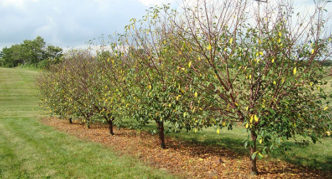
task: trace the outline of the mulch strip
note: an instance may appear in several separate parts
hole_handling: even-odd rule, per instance
[[[167,149],[161,149],[159,143],[158,136],[150,134],[146,132],[139,132],[134,130],[114,128],[115,136],[109,134],[107,126],[99,125],[92,125],[91,129],[87,129],[78,123],[70,124],[66,121],[53,118],[45,118],[41,121],[47,125],[52,126],[59,130],[78,137],[82,139],[87,139],[91,141],[104,144],[121,154],[130,155],[136,157],[141,161],[154,168],[165,170],[175,175],[185,178],[328,178],[332,176],[332,173],[309,169],[293,165],[283,161],[273,161],[259,160],[257,164],[260,174],[257,176],[250,175],[249,158],[220,147],[207,146],[180,141],[172,138],[166,138]]]

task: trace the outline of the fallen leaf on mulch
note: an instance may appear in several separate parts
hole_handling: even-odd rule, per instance
[[[122,154],[130,155],[138,158],[143,161],[148,165],[152,167],[162,169],[181,177],[188,178],[329,178],[332,173],[324,172],[317,170],[312,170],[292,165],[282,161],[267,161],[261,160],[257,163],[260,176],[254,176],[250,175],[250,170],[249,166],[250,162],[248,157],[240,156],[233,152],[219,147],[207,146],[180,141],[170,138],[166,139],[167,149],[161,149],[159,143],[158,137],[145,132],[138,132],[134,130],[124,129],[113,129],[116,135],[112,136],[109,134],[107,126],[99,125],[94,126],[90,129],[87,129],[83,126],[79,124],[70,124],[66,121],[53,118],[46,118],[41,121],[47,125],[52,126],[59,130],[83,139],[86,139],[106,145]]]

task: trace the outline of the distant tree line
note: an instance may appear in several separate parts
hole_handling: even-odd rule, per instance
[[[33,40],[24,40],[23,43],[19,44],[12,45],[11,47],[7,47],[3,48],[0,52],[0,66],[9,67],[15,67],[21,65],[30,65],[43,68],[47,68],[50,64],[54,64],[59,62],[61,57],[63,56],[63,52],[62,48],[56,46],[50,45],[46,45],[46,43],[42,37],[38,36]]]

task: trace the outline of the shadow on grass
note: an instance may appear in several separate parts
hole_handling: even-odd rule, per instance
[[[332,156],[330,155],[325,155],[321,154],[323,149],[309,149],[313,147],[318,144],[313,144],[305,145],[296,143],[294,142],[288,141],[283,143],[283,147],[288,148],[285,152],[284,148],[280,148],[274,151],[271,155],[274,158],[278,158],[280,159],[296,165],[310,168],[315,169],[327,171],[332,171]],[[311,150],[313,152],[308,152]]]
[[[283,160],[289,163],[294,164],[298,166],[326,171],[332,171],[332,155],[326,155],[319,153],[315,153],[316,151],[310,152],[310,149],[317,144],[310,144],[305,146],[291,141],[283,142],[283,147],[278,148],[270,154],[271,158],[275,158]],[[181,134],[177,137],[175,133],[176,138],[181,140],[190,141],[191,143],[204,145],[221,147],[223,149],[229,150],[242,156],[248,156],[248,149],[244,148],[243,139],[229,137],[225,137],[215,138],[207,137],[204,139],[193,136],[189,134]],[[284,150],[284,146],[289,149],[286,151]],[[319,149],[317,146],[318,150],[322,150],[324,149]],[[316,149],[311,149],[312,150]]]

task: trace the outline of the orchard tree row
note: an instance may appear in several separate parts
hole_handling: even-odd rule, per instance
[[[261,4],[257,15],[254,2],[239,0],[225,0],[221,1],[197,1],[196,4],[184,2],[181,9],[177,11],[166,5],[148,9],[147,14],[140,19],[132,19],[123,34],[118,34],[108,50],[99,51],[96,56],[85,52],[74,52],[67,56],[63,63],[53,66],[49,72],[43,73],[39,83],[44,102],[55,114],[70,121],[74,117],[82,118],[87,127],[93,122],[102,121],[109,124],[110,132],[113,136],[113,122],[120,122],[125,118],[135,120],[144,125],[152,121],[156,123],[162,148],[166,147],[164,136],[164,127],[165,123],[174,128],[197,131],[214,125],[219,130],[224,128],[231,129],[235,126],[242,126],[247,129],[248,137],[243,146],[249,149],[252,173],[257,174],[256,160],[265,156],[280,145],[282,141],[299,135],[316,142],[326,131],[330,131],[331,120],[328,115],[329,110],[325,94],[321,86],[325,84],[323,80],[324,71],[319,62],[330,57],[331,36],[326,34],[324,30],[326,24],[324,7],[327,2],[319,1],[311,15],[305,17],[295,13],[291,5],[272,2]]]

